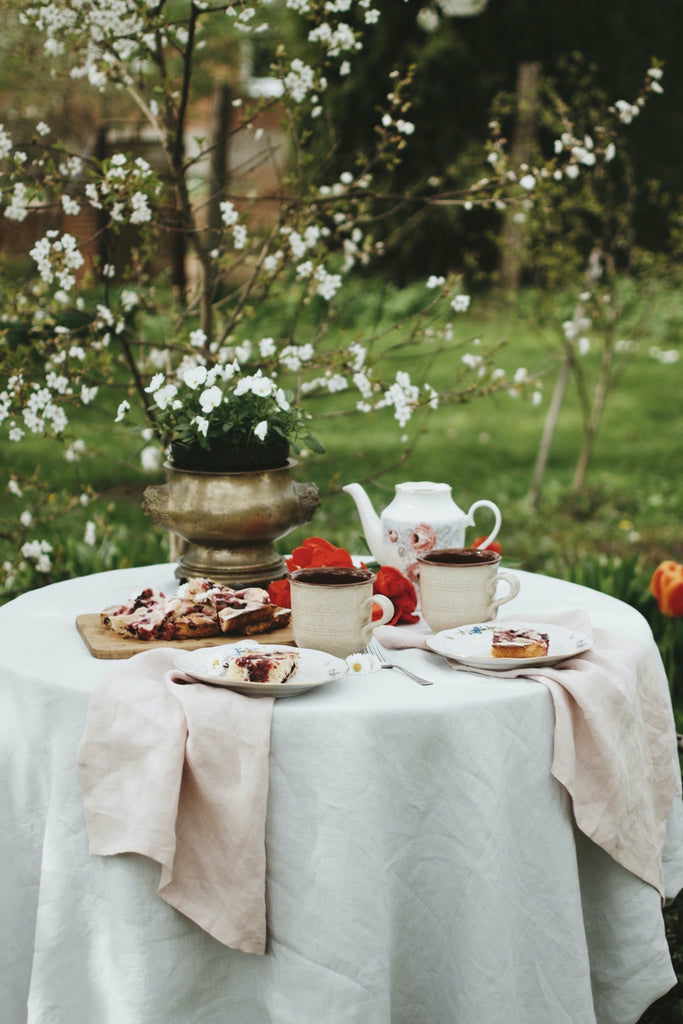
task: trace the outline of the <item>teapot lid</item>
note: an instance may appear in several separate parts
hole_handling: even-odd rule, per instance
[[[404,491],[413,493],[419,491],[432,493],[437,492],[451,492],[451,485],[444,483],[425,481],[410,481],[396,484],[396,490]]]

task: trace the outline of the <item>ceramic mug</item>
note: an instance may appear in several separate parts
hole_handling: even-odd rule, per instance
[[[520,585],[518,579],[513,575],[498,569],[501,556],[495,551],[477,548],[445,548],[433,550],[418,559],[419,566],[421,615],[433,632],[479,622],[489,621],[496,617],[499,606],[513,599],[519,591]],[[505,582],[510,590],[501,597],[496,596],[497,586],[500,581]]]
[[[341,658],[360,652],[371,639],[373,628],[389,621],[394,615],[393,603],[383,595],[373,595],[372,588],[375,576],[365,569],[346,567],[309,567],[293,571],[290,575],[291,623],[294,639],[298,647],[319,650]],[[373,602],[381,607],[382,615],[379,620],[372,621]]]

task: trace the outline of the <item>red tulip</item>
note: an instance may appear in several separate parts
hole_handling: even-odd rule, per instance
[[[269,583],[266,589],[271,602],[278,607],[283,607],[287,608],[291,607],[290,588],[288,579],[279,579]]]
[[[400,623],[414,623],[419,621],[419,616],[414,614],[417,603],[417,598],[415,588],[411,582],[394,567],[382,566],[377,572],[373,587],[373,592],[387,596],[393,603],[395,612],[389,624],[394,625]],[[379,606],[373,606],[373,619],[379,618],[381,614]]]
[[[674,617],[683,617],[683,564],[677,563],[672,560],[665,560],[655,570],[650,581],[649,588],[657,601],[660,612],[665,616]]]
[[[498,541],[493,541],[487,546],[486,550],[490,550],[501,554],[501,547]],[[486,536],[480,536],[471,543],[470,547],[475,548],[480,547],[482,543],[486,540]]]
[[[319,537],[306,538],[300,547],[295,549],[286,561],[287,568],[290,572],[298,568],[328,566],[352,566],[353,562],[350,555],[346,549],[336,547],[329,542]]]

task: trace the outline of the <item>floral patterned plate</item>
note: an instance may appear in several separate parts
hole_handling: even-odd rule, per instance
[[[550,665],[584,653],[592,647],[592,638],[584,632],[546,623],[512,622],[505,620],[480,623],[444,630],[426,638],[426,644],[432,650],[451,660],[468,666],[502,671],[523,666]],[[508,629],[534,630],[548,634],[549,640],[548,654],[540,657],[524,658],[493,658],[490,654],[493,629],[501,627]]]

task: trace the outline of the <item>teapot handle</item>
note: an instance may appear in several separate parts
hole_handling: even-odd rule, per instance
[[[495,519],[494,526],[491,532],[479,546],[480,549],[485,549],[494,540],[498,533],[501,525],[501,513],[499,508],[494,502],[484,499],[474,502],[470,507],[465,518],[465,526],[474,526],[474,514],[475,510],[481,507],[486,507],[490,509],[494,512]]]

